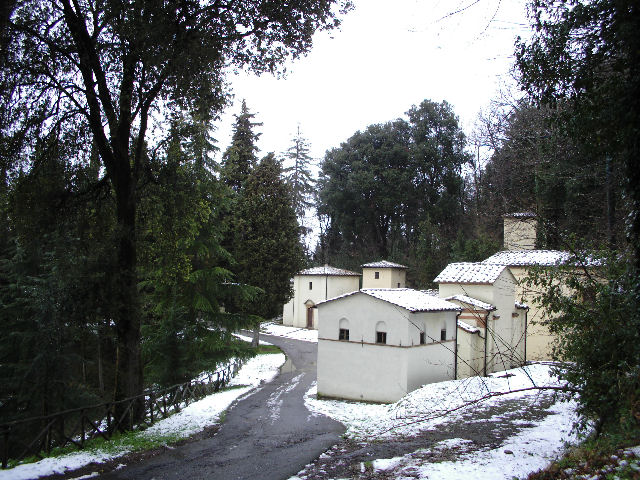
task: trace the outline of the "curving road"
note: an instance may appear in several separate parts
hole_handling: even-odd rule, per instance
[[[240,479],[282,480],[292,476],[338,441],[345,430],[341,424],[326,417],[309,413],[304,404],[304,395],[316,378],[316,364],[317,344],[261,334],[261,338],[282,348],[287,356],[287,361],[276,378],[231,407],[222,426],[216,435],[211,438],[185,444],[159,455],[101,476],[104,480],[141,479],[155,480],[168,479],[219,479],[223,480]]]

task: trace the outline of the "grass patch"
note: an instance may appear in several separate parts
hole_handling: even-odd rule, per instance
[[[278,347],[274,345],[266,345],[260,344],[255,350],[256,354],[274,354],[283,353],[281,349]]]
[[[52,449],[49,453],[41,452],[41,458],[34,456],[28,457],[20,461],[12,460],[8,461],[8,467],[11,468],[24,464],[34,463],[45,458],[55,458],[79,452],[87,452],[99,455],[110,455],[115,456],[149,450],[175,443],[184,438],[177,433],[150,436],[142,431],[132,431],[128,432],[115,432],[109,440],[99,437],[86,441],[82,450],[73,445],[69,445]]]
[[[132,453],[151,450],[169,445],[174,444],[187,438],[178,431],[171,433],[152,435],[146,432],[148,426],[143,426],[138,430],[123,432],[115,432],[108,441],[102,437],[98,437],[85,441],[84,448],[80,449],[74,444],[54,448],[48,453],[40,451],[40,457],[30,456],[19,461],[8,459],[8,469],[24,464],[34,463],[46,458],[55,458],[79,452],[87,452],[99,455],[110,455],[115,457]],[[220,389],[217,393],[237,389],[246,388],[246,385],[233,385]],[[226,415],[226,410],[219,415],[218,423],[224,422]],[[166,418],[169,418],[179,412],[173,412]],[[163,420],[159,419],[154,425]]]

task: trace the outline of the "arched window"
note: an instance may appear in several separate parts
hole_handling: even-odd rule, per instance
[[[346,318],[342,318],[339,322],[339,340],[349,341],[349,323],[347,319]]]
[[[386,325],[384,321],[379,321],[376,325],[376,343],[381,344],[386,344],[387,342],[387,329]]]

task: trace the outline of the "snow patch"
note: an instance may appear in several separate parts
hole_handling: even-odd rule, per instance
[[[261,332],[270,335],[304,341],[317,343],[318,339],[318,331],[309,329],[286,326],[270,322],[261,324]]]
[[[255,356],[247,362],[230,382],[228,386],[236,386],[243,385],[243,387],[215,393],[191,404],[178,413],[160,421],[138,435],[146,437],[152,437],[160,435],[174,435],[178,437],[187,437],[219,422],[219,416],[224,411],[238,398],[247,394],[262,383],[270,381],[278,374],[279,368],[285,361],[285,356],[281,354],[269,354]],[[27,480],[54,474],[60,474],[83,467],[93,462],[100,463],[125,455],[131,451],[124,446],[121,450],[107,453],[99,450],[85,451],[80,451],[54,458],[46,458],[38,462],[20,465],[10,469],[0,471],[0,480]],[[80,478],[90,478],[88,475]]]
[[[529,398],[535,402],[539,390],[525,390],[532,387],[558,386],[557,380],[550,375],[550,365],[535,364],[486,377],[476,377],[427,385],[409,394],[395,404],[383,405],[334,400],[320,400],[316,398],[317,388],[314,383],[305,395],[305,404],[310,411],[328,416],[344,424],[347,428],[346,437],[358,440],[380,439],[416,435],[425,430],[440,428],[459,420],[473,408],[495,405],[506,399]],[[532,427],[525,427],[493,450],[476,450],[470,440],[457,438],[441,441],[430,448],[408,453],[401,457],[374,460],[373,466],[376,471],[392,471],[396,478],[403,478],[403,472],[411,474],[411,478],[444,478],[450,480],[474,478],[474,480],[507,479],[524,476],[543,467],[562,454],[567,445],[579,442],[573,428],[577,419],[575,402],[557,402],[548,409],[549,414]],[[427,463],[420,457],[426,453],[456,449],[456,461]],[[513,413],[504,413],[503,418],[513,417]]]

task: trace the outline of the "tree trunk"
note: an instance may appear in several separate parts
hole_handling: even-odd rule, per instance
[[[117,302],[115,323],[117,348],[119,353],[116,367],[117,373],[117,379],[115,389],[115,401],[140,395],[143,391],[143,382],[141,352],[140,314],[137,294],[135,216],[136,207],[135,197],[128,171],[122,173],[128,178],[121,178],[113,182],[116,191],[117,209],[117,250],[118,260],[116,276],[116,283],[118,287],[115,300]],[[139,420],[142,414],[142,398],[134,407],[130,413],[129,424]],[[118,413],[122,414],[123,410],[128,405],[122,404]],[[131,425],[124,424],[122,429]]]
[[[257,348],[259,345],[259,340],[260,324],[256,323],[255,327],[254,325],[252,344],[250,345],[254,348]]]

